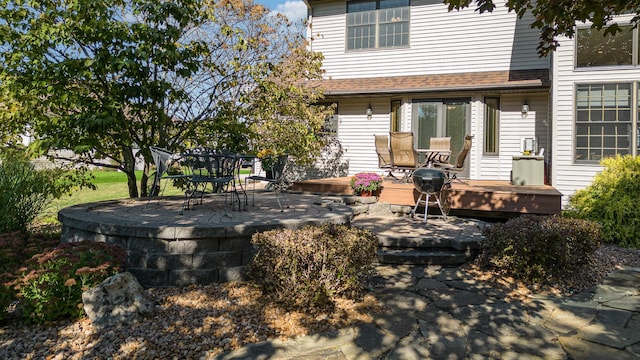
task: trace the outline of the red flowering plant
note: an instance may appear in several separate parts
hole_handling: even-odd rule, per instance
[[[356,194],[360,194],[364,192],[375,192],[381,188],[383,179],[381,176],[375,173],[367,172],[361,172],[363,173],[358,173],[351,177],[350,184],[352,188]]]

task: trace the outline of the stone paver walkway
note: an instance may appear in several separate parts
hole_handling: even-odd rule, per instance
[[[287,341],[271,341],[250,345],[235,351],[219,355],[214,359],[488,359],[640,359],[640,268],[625,268],[612,273],[596,288],[568,297],[536,297],[525,303],[509,300],[505,295],[458,268],[398,266],[378,266],[378,275],[374,293],[390,311],[382,314],[374,314],[374,323],[364,323],[332,333],[303,337]],[[392,221],[403,232],[409,231],[408,227],[425,225],[397,218]],[[463,226],[478,226],[472,223],[459,222]],[[383,228],[389,224],[382,223]]]
[[[535,298],[527,304],[505,301],[504,294],[476,281],[458,268],[386,266],[378,268],[380,282],[374,292],[389,311],[383,314],[375,314],[374,323],[365,323],[333,333],[309,336],[287,341],[276,341],[253,344],[233,352],[220,355],[217,359],[480,359],[640,359],[640,268],[626,268],[614,272],[592,291],[583,292],[568,298]]]

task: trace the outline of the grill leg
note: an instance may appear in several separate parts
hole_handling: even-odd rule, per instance
[[[425,204],[424,217],[424,221],[427,222],[428,210],[429,205],[429,201],[430,193],[426,193],[425,196]]]
[[[443,208],[440,198],[439,194],[434,194],[434,195],[436,199],[437,204],[441,212],[443,220],[447,221],[446,220],[446,214]]]
[[[419,198],[418,198],[414,207],[411,213],[412,217],[415,216],[418,207],[421,202],[422,196],[425,195],[425,194],[421,192],[419,195]]]
[[[436,200],[435,201],[438,206],[440,210],[442,215],[442,219],[446,221],[447,215],[444,209],[442,202],[438,193],[421,192],[411,213],[412,218],[417,213],[417,209],[420,204],[424,204],[425,209],[423,218],[425,222],[427,222],[428,214],[429,200],[432,194]],[[424,195],[424,200],[422,199]]]

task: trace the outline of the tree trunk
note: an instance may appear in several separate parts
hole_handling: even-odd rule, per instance
[[[135,158],[131,147],[124,147],[123,149],[124,167],[124,171],[127,176],[127,181],[129,193],[129,198],[138,198],[138,191],[135,173]]]
[[[151,195],[154,195],[155,189],[149,189],[148,182],[149,184],[149,169],[150,165],[147,163],[145,163],[143,172],[141,178],[140,189],[141,187],[141,197],[147,197]]]

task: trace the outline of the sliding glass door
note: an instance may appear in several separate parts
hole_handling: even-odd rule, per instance
[[[412,129],[416,137],[416,147],[420,149],[429,149],[430,137],[451,137],[451,162],[455,162],[455,157],[462,148],[464,144],[464,136],[469,132],[470,120],[470,99],[425,99],[423,100],[414,100],[412,111]]]

